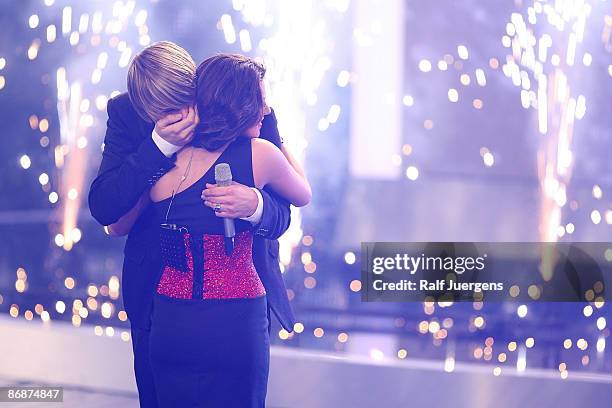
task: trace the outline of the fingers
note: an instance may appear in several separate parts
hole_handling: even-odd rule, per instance
[[[215,211],[214,212],[217,217],[226,218],[238,218],[238,213],[235,208],[228,204],[224,204],[216,202],[204,201],[204,204]],[[217,204],[221,204],[221,207],[219,211],[214,210]]]
[[[202,190],[201,197],[203,200],[210,195],[211,191],[216,188],[216,184],[214,184],[206,183],[206,187],[203,191]]]
[[[180,124],[180,127],[174,131],[180,131],[185,127],[189,126],[194,122],[199,122],[198,114],[197,110],[197,106],[189,106],[182,108],[178,111],[170,113],[164,116],[156,122],[156,125],[160,127],[167,127],[176,124]]]
[[[227,187],[220,187],[214,186],[203,190],[202,195],[203,197],[208,199],[211,198],[215,198],[222,197],[228,195],[229,191],[228,192]]]
[[[191,124],[191,125],[180,132],[179,135],[181,139],[185,140],[186,143],[190,142],[193,139],[194,135],[194,131],[197,124],[195,122]]]
[[[238,218],[238,214],[236,210],[232,207],[228,206],[220,206],[222,207],[218,210],[214,210],[214,207],[212,207],[216,216],[218,217],[225,218]]]
[[[183,115],[179,112],[175,113],[171,113],[164,116],[156,122],[156,126],[160,128],[164,128],[177,122],[181,121]]]
[[[192,122],[196,120],[195,119],[197,115],[194,106],[189,106],[187,109],[187,114],[186,119],[187,119]]]
[[[181,132],[194,124],[196,117],[195,110],[193,107],[189,107],[176,113],[169,114],[160,120],[159,126],[164,127],[167,132],[171,132],[177,134]]]
[[[196,108],[193,106],[187,106],[175,112],[168,114],[160,119],[156,124],[156,131],[163,139],[177,146],[183,146],[191,142],[194,137],[195,128],[199,122],[196,112]]]
[[[180,114],[181,112],[182,119],[185,119],[187,116],[189,112],[189,107],[184,107],[180,109]]]
[[[232,201],[232,200],[224,198],[214,198],[208,199],[204,199],[204,204],[209,207],[214,208],[214,206],[219,204],[221,205],[223,209],[228,209],[233,208]]]
[[[230,186],[218,186],[215,184],[206,183],[206,189],[203,190],[201,195],[202,199],[209,199],[213,198],[217,200],[217,202],[219,198],[237,199],[240,188],[244,187],[249,188],[233,180],[232,181]]]
[[[196,125],[199,124],[200,121],[199,114],[198,110],[197,105],[194,105],[195,117],[195,121]]]
[[[167,126],[167,130],[174,133],[178,134],[192,126],[194,123],[194,119],[193,121],[194,116],[188,113],[187,117],[180,121]]]
[[[216,184],[206,183],[206,187],[204,191],[216,191],[224,189],[234,190],[236,189],[232,186],[243,186],[249,188],[251,187],[245,186],[244,185],[234,180],[232,180],[230,186],[219,186]]]

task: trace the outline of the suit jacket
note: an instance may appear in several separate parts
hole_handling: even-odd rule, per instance
[[[134,109],[127,94],[123,93],[108,101],[108,119],[102,159],[99,171],[91,186],[89,194],[89,207],[92,215],[101,225],[109,225],[115,222],[135,205],[141,195],[174,166],[175,156],[168,158],[158,149],[150,136],[155,125],[142,120]],[[152,208],[148,207],[139,217],[129,234],[125,245],[122,281],[124,305],[132,326],[146,328],[150,326],[150,315],[153,297],[162,269],[158,240],[159,226],[153,222]],[[264,188],[261,192],[264,203],[264,208],[261,220],[254,231],[253,250],[253,262],[267,293],[268,305],[286,330],[292,331],[295,319],[287,294],[279,266],[277,238],[287,230],[290,222],[290,203]]]

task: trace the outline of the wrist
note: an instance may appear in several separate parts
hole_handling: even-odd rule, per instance
[[[241,217],[243,220],[251,222],[252,226],[258,224],[261,220],[263,212],[263,198],[260,192],[257,188],[251,188],[257,196],[257,203],[256,207],[254,211],[250,216],[246,217]]]
[[[161,136],[157,132],[155,127],[152,132],[152,138],[155,144],[158,148],[166,157],[170,157],[181,149],[181,146],[174,145],[166,140]]]
[[[269,141],[275,145],[280,148],[282,144],[282,138],[278,130],[278,124],[273,108],[268,115],[265,115],[262,123],[262,127],[260,131],[260,137]]]

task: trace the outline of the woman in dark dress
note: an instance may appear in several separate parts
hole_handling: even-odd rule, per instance
[[[200,119],[193,142],[178,153],[175,167],[167,173],[153,186],[150,195],[160,226],[160,247],[164,264],[153,306],[150,340],[151,361],[159,405],[165,407],[264,407],[269,365],[269,342],[265,290],[252,263],[252,226],[248,221],[234,220],[236,232],[233,252],[228,256],[224,249],[224,232],[223,219],[216,216],[214,210],[202,202],[201,193],[207,184],[215,184],[215,165],[221,163],[230,164],[233,180],[245,185],[259,188],[269,186],[296,206],[307,205],[311,196],[310,187],[301,168],[287,152],[258,137],[263,117],[269,110],[265,103],[262,81],[265,70],[261,64],[244,56],[222,54],[206,59],[197,69],[197,106]],[[207,203],[219,211],[221,203]]]

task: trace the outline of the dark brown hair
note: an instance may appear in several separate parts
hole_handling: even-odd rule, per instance
[[[263,116],[264,102],[260,86],[260,80],[265,76],[265,67],[260,63],[250,58],[236,54],[218,54],[207,59],[199,65],[196,72],[197,84],[196,100],[200,121],[196,129],[193,144],[211,151],[217,150],[238,137],[243,135],[246,130],[262,120]]]

